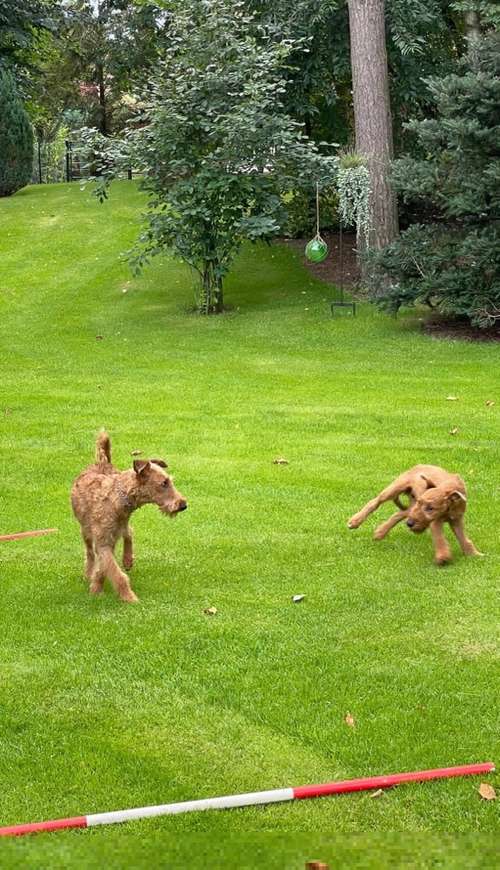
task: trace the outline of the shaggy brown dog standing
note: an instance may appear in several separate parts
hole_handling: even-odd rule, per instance
[[[175,488],[171,479],[165,472],[166,462],[157,459],[133,461],[133,469],[120,472],[111,465],[111,448],[109,436],[103,430],[98,437],[96,444],[96,463],[82,472],[72,485],[71,500],[73,511],[81,526],[81,530],[86,549],[85,575],[90,582],[90,591],[94,594],[101,593],[105,577],[109,577],[122,601],[133,602],[139,601],[131,588],[129,578],[120,568],[114,556],[114,548],[119,538],[124,538],[123,563],[126,570],[133,566],[132,534],[129,525],[129,518],[134,511],[148,503],[155,503],[163,513],[172,516],[188,508],[185,499]]]
[[[349,520],[348,527],[352,529],[358,528],[373,511],[386,501],[393,500],[399,510],[375,530],[374,539],[381,540],[397,524],[405,518],[408,527],[415,533],[423,532],[429,527],[433,538],[436,564],[442,565],[451,560],[451,550],[443,532],[443,525],[446,521],[451,527],[465,555],[481,555],[464,531],[463,521],[467,500],[464,482],[458,475],[450,473],[440,467],[429,465],[418,465],[402,474]],[[403,494],[408,494],[409,503],[406,508],[398,498]]]

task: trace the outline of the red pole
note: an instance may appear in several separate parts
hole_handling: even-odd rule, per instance
[[[38,530],[30,531],[0,535],[0,542],[5,541],[17,540],[32,537],[42,536],[59,531],[55,528],[49,528]]]
[[[472,774],[487,773],[494,771],[495,767],[491,761],[486,763],[474,764],[389,775],[372,777],[314,785],[302,786],[294,789],[294,799],[301,799],[373,789],[386,788],[408,782],[417,782]]]

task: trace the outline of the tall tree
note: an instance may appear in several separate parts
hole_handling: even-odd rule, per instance
[[[64,76],[73,80],[80,89],[80,95],[84,95],[91,115],[90,121],[95,124],[103,135],[108,135],[124,122],[120,116],[120,102],[124,94],[130,91],[136,78],[143,76],[161,50],[163,33],[169,17],[161,3],[138,0],[67,0],[64,7],[65,14],[59,42],[63,49],[61,58]]]
[[[355,129],[355,145],[357,153],[366,159],[370,173],[371,187],[371,229],[369,241],[370,246],[379,249],[394,239],[398,232],[398,219],[396,199],[389,180],[390,164],[393,157],[393,140],[386,44],[384,0],[348,0]]]

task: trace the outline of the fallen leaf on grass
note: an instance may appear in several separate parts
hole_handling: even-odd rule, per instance
[[[96,335],[96,340],[101,341],[99,340],[103,340],[104,336],[102,335]]]
[[[273,460],[273,464],[280,465],[287,465],[289,464],[288,460],[282,457],[278,457]]]
[[[297,594],[292,597],[292,601],[295,603],[298,603],[302,601],[305,597],[305,595],[303,594]]]
[[[458,434],[459,430],[458,427],[455,427],[450,430],[449,434],[454,435]]]
[[[370,794],[370,798],[377,798],[383,795],[384,794],[384,790],[382,789],[377,789],[377,790]]]
[[[133,450],[130,455],[134,456],[138,456],[142,454],[143,451],[139,450]]]
[[[451,395],[446,397],[446,400],[451,401],[456,401],[460,398],[457,396],[451,396]]]
[[[212,616],[217,614],[217,608],[213,606],[204,609],[204,614]]]
[[[485,403],[487,407],[491,407],[495,405],[495,402],[493,400],[489,400]]]
[[[489,784],[485,783],[481,783],[478,789],[478,791],[481,797],[486,800],[493,800],[497,797],[495,789]]]
[[[353,716],[348,712],[347,712],[344,718],[345,723],[350,727],[355,728],[355,720]]]

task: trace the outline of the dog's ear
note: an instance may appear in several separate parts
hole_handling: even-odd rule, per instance
[[[157,465],[163,468],[168,468],[168,465],[164,460],[160,459],[150,459],[149,461],[152,463]]]
[[[464,503],[468,502],[467,501],[466,496],[461,492],[457,490],[453,490],[449,495],[449,499],[451,503],[457,503],[461,500]]]
[[[151,464],[149,460],[134,460],[133,465],[134,470],[136,474],[141,476],[145,475],[150,468]]]
[[[430,488],[434,488],[436,485],[432,479],[426,475],[422,473],[419,474],[419,475],[421,479],[422,479],[427,483],[427,487]]]

